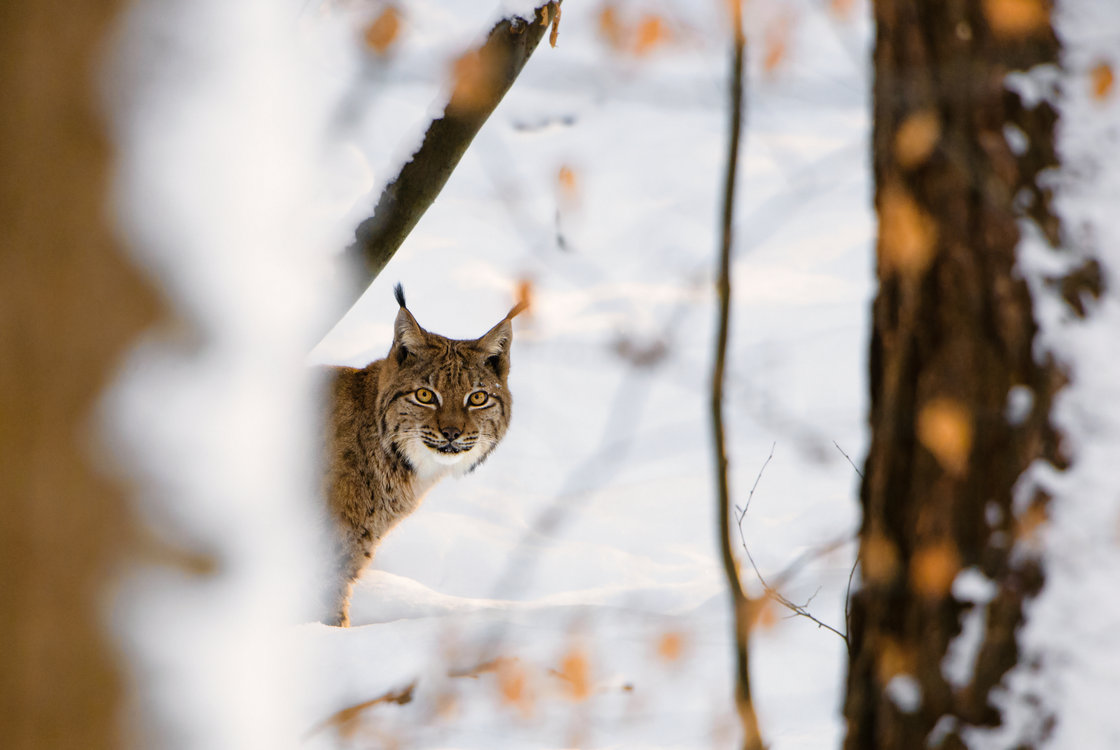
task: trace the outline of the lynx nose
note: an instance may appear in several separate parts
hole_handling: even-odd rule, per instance
[[[451,442],[461,435],[461,430],[456,427],[443,427],[441,432],[445,439]]]

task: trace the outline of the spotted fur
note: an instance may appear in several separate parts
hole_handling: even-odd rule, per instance
[[[349,625],[349,600],[353,582],[369,562],[378,544],[392,527],[417,508],[424,494],[442,477],[462,475],[474,469],[491,453],[508,429],[512,400],[507,385],[513,316],[521,310],[518,306],[481,338],[464,341],[452,340],[423,330],[406,307],[403,291],[398,284],[394,292],[401,307],[394,324],[394,340],[387,357],[360,368],[332,367],[326,440],[327,448],[326,494],[337,533],[336,593],[332,623],[343,626]],[[481,405],[473,405],[468,399],[481,392],[487,396]]]

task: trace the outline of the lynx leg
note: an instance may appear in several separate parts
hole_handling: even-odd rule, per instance
[[[341,589],[336,599],[333,618],[327,624],[338,627],[350,627],[349,610],[350,598],[352,591],[352,581],[341,584]]]
[[[353,585],[372,558],[372,544],[358,546],[352,544],[349,553],[339,565],[336,590],[337,592],[333,609],[333,620],[327,623],[339,627],[349,627],[350,623],[349,612]]]

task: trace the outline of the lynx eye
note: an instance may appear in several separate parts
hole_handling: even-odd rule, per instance
[[[468,403],[472,406],[478,407],[483,405],[488,402],[490,398],[489,394],[484,391],[474,391],[468,398]]]
[[[419,388],[414,392],[414,396],[417,401],[422,404],[432,404],[435,400],[435,396],[433,392],[426,388]]]

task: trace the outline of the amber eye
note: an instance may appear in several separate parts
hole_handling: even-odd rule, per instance
[[[426,388],[420,388],[415,391],[414,395],[417,401],[422,404],[430,404],[434,402],[435,398],[434,393],[430,390]]]
[[[483,391],[476,391],[469,395],[468,401],[471,406],[483,406],[489,399],[489,395]]]

